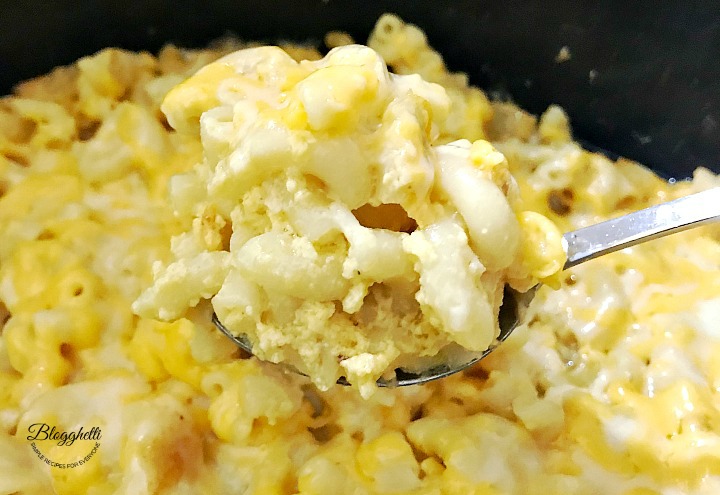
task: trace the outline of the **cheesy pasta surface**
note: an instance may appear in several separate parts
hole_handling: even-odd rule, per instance
[[[542,286],[524,326],[480,364],[463,373],[424,386],[379,390],[364,400],[353,387],[331,387],[322,392],[307,379],[243,354],[211,325],[210,293],[193,292],[197,286],[221,288],[227,273],[222,271],[233,236],[220,221],[230,210],[221,202],[197,215],[176,216],[197,192],[191,179],[209,152],[197,133],[176,131],[178,123],[160,111],[165,96],[207,64],[243,46],[231,41],[196,52],[167,47],[156,56],[109,49],[17,87],[15,94],[0,100],[0,488],[0,493],[435,494],[717,494],[720,488],[720,233],[709,226],[622,251],[561,274],[558,291]],[[667,184],[636,163],[589,153],[572,140],[565,112],[553,106],[538,119],[509,103],[491,102],[461,74],[450,73],[419,29],[391,16],[382,16],[368,42],[396,75],[422,78],[443,88],[442,119],[426,130],[439,147],[464,138],[481,144],[441,150],[496,164],[498,154],[517,181],[516,195],[524,211],[546,216],[563,232],[720,184],[714,173],[699,168],[692,181]],[[88,462],[72,468],[49,467],[31,448],[28,431],[41,422],[68,431],[97,426],[103,431],[98,450]],[[134,314],[132,305],[165,266],[198,256],[208,256],[207,265],[176,265],[190,283],[173,286],[172,297],[186,301],[185,306],[167,307],[170,322]],[[80,443],[70,446],[42,442],[43,454],[57,462],[71,462],[85,455]],[[336,178],[340,195],[346,178],[320,168],[312,173],[323,181],[308,186],[329,190]],[[283,47],[294,60],[321,59],[313,49]],[[196,94],[182,115],[218,106]],[[204,136],[213,142],[218,159],[229,151],[222,139]],[[326,41],[331,46],[351,43],[347,36],[334,32]],[[409,230],[402,214],[388,232]],[[269,59],[295,64],[284,53],[274,50]],[[215,112],[217,131],[233,116]],[[439,103],[428,94],[421,94],[422,109]],[[220,266],[216,273],[201,272],[196,266]],[[341,198],[362,209],[365,200]],[[359,222],[371,227],[375,211]],[[226,295],[229,313],[237,292]],[[262,208],[248,196],[248,208]],[[218,77],[208,73],[207,86]]]

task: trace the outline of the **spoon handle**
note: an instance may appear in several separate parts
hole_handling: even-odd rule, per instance
[[[603,255],[643,242],[720,220],[720,187],[708,190],[654,206],[564,234],[564,240],[566,244],[567,260],[564,269],[568,268]]]

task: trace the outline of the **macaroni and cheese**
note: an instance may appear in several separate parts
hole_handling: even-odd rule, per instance
[[[335,48],[320,60],[297,62],[279,47],[257,47],[238,51],[209,65],[169,92],[161,106],[170,124],[180,133],[202,141],[204,160],[190,172],[171,178],[170,194],[176,214],[189,228],[172,239],[174,259],[169,265],[155,267],[155,282],[133,306],[143,316],[174,320],[202,299],[211,299],[215,311],[226,328],[249,337],[258,358],[292,365],[325,391],[342,376],[359,385],[364,397],[375,391],[377,378],[399,366],[420,371],[434,358],[451,359],[450,345],[480,352],[486,350],[499,334],[497,315],[506,282],[523,291],[560,270],[565,259],[560,234],[555,225],[538,213],[520,210],[520,197],[504,156],[485,140],[434,144],[447,125],[450,101],[444,88],[413,75],[390,75],[382,58],[369,47],[351,45]]]
[[[524,325],[486,359],[463,373],[422,386],[382,389],[363,400],[355,387],[334,386],[322,391],[304,377],[243,354],[211,325],[213,290],[238,279],[233,254],[239,235],[228,199],[196,188],[214,180],[206,164],[240,148],[223,140],[222,128],[243,124],[213,99],[216,82],[236,76],[198,71],[220,57],[249,46],[229,40],[204,50],[188,51],[166,46],[157,56],[109,49],[19,86],[0,106],[0,493],[267,494],[523,494],[714,495],[720,492],[720,237],[716,228],[704,227],[616,253],[560,274],[557,289],[541,287]],[[692,180],[669,184],[631,160],[610,161],[573,143],[566,113],[553,106],[538,119],[507,102],[491,102],[461,74],[450,73],[419,29],[393,16],[382,16],[367,43],[398,76],[429,91],[415,96],[421,114],[398,119],[399,124],[435,123],[418,131],[439,154],[468,156],[476,175],[507,169],[517,180],[513,210],[542,215],[564,231],[720,184],[717,175],[700,168]],[[409,207],[357,208],[353,216],[327,205],[351,200],[329,195],[346,177],[320,165],[315,180],[299,175],[284,178],[302,192],[302,183],[323,201],[318,228],[339,221],[350,234],[384,236],[389,245],[433,246],[429,232],[409,240],[425,219]],[[31,426],[42,422],[64,432],[96,427],[103,431],[99,446],[87,463],[68,469],[44,463],[27,440]],[[242,208],[257,210],[242,245],[265,233],[268,222],[292,222],[281,214],[290,199],[275,177],[260,183]],[[167,321],[134,314],[131,306],[174,265],[188,282],[169,294]],[[89,453],[50,442],[36,442],[40,452],[57,463],[73,463]],[[297,113],[275,115],[286,126],[270,129],[256,123],[253,132],[278,132],[280,145],[295,142],[286,130],[314,120]],[[461,213],[436,227],[472,239],[458,199],[438,199],[443,209],[452,204]],[[163,114],[163,101],[171,90],[190,92],[185,110]],[[198,139],[202,123],[188,118],[212,108],[215,134]],[[322,59],[321,55],[305,47],[284,46],[294,60]],[[298,85],[315,66],[300,62],[285,84]],[[216,201],[215,210],[187,211],[192,197]],[[228,314],[249,292],[224,293]],[[234,81],[223,97],[255,87],[252,81]],[[352,44],[348,36],[333,32],[326,42],[333,46]],[[332,257],[331,242],[313,245],[319,256]],[[266,105],[257,112],[271,112],[276,95],[268,91]],[[339,259],[316,269],[344,271]],[[274,50],[270,58],[292,68],[286,56]],[[324,326],[329,310],[306,320]],[[357,165],[356,155],[346,155],[347,168]],[[181,263],[206,256],[207,264]],[[195,85],[180,85],[196,73]],[[337,228],[324,236],[335,243]],[[463,139],[480,144],[448,144]],[[267,230],[281,236],[297,232]]]

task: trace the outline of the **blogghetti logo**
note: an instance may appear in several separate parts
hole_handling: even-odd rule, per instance
[[[27,440],[31,442],[31,447],[40,460],[52,467],[65,469],[81,466],[90,461],[100,447],[99,440],[103,437],[100,427],[94,426],[87,430],[82,426],[76,430],[70,431],[64,431],[46,423],[33,423],[28,428]],[[52,451],[52,458],[47,454]],[[69,461],[68,457],[73,457]]]

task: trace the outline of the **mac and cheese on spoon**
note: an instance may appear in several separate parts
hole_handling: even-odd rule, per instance
[[[162,106],[169,122],[178,132],[200,135],[205,158],[192,172],[173,177],[170,188],[174,209],[188,229],[173,239],[174,262],[156,270],[154,285],[142,294],[133,307],[142,315],[173,319],[201,299],[210,298],[218,319],[232,335],[245,334],[258,358],[292,365],[324,390],[343,377],[369,395],[378,379],[391,379],[396,368],[415,373],[489,348],[500,334],[497,317],[506,285],[523,292],[558,272],[565,261],[560,232],[545,216],[524,209],[505,157],[486,140],[446,142],[451,119],[450,100],[444,88],[413,75],[390,75],[382,58],[369,47],[352,45],[332,49],[322,60],[297,62],[278,47],[252,48],[233,53],[204,68],[169,93]]]

